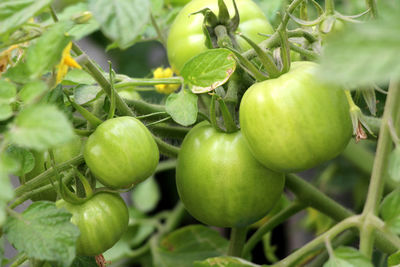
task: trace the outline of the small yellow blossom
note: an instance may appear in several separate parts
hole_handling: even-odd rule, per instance
[[[160,85],[155,85],[156,91],[160,93],[166,94],[170,94],[177,90],[180,86],[179,84],[158,84]],[[173,72],[171,68],[167,68],[163,69],[164,68],[160,67],[155,70],[154,70],[153,74],[154,78],[169,78],[173,76]]]
[[[64,49],[62,53],[62,57],[59,64],[57,65],[57,69],[56,84],[60,83],[66,75],[68,71],[69,67],[81,69],[81,66],[74,60],[70,54],[70,51],[72,46],[72,42],[69,42],[67,46]]]

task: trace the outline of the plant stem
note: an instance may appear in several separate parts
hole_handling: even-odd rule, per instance
[[[377,18],[378,14],[377,15],[377,10],[376,1],[374,0],[366,0],[367,6],[370,10],[371,14],[371,16],[373,19]]]
[[[242,251],[246,240],[247,232],[247,227],[233,227],[231,230],[230,238],[230,242],[227,256],[232,256],[239,257],[242,255]]]
[[[260,47],[265,49],[267,48],[271,48],[280,44],[280,39],[278,31],[281,30],[286,29],[288,23],[290,18],[288,14],[288,13],[292,13],[301,3],[301,2],[305,0],[294,0],[288,7],[282,19],[282,20],[277,29],[268,39],[264,41],[259,44]],[[254,49],[251,49],[241,54],[248,59],[253,59],[256,55]],[[288,37],[292,37],[289,35],[288,33]]]
[[[9,207],[12,209],[23,203],[27,200],[33,196],[42,192],[50,189],[54,187],[53,186],[52,184],[47,184],[42,186],[25,193],[21,196],[16,199]],[[72,172],[67,174],[62,178],[62,182],[66,184],[67,184],[71,181],[73,177],[73,173]],[[58,187],[59,186],[58,181],[54,181],[54,186]]]
[[[169,144],[165,142],[157,136],[153,135],[153,137],[155,141],[156,142],[160,152],[162,154],[169,157],[176,158],[178,155],[180,149],[177,147]]]
[[[152,13],[152,11],[150,14],[151,22],[155,30],[156,30],[159,41],[163,44],[164,47],[166,47],[166,43],[167,44],[163,34],[157,23],[157,22]]]
[[[346,230],[350,228],[358,226],[360,222],[360,216],[352,216],[342,221],[331,228],[327,231],[308,243],[285,258],[272,266],[277,267],[283,267],[292,266],[303,257],[316,248],[321,244],[325,242],[326,239],[331,240],[337,235]]]
[[[156,125],[152,125],[148,128],[154,133],[165,138],[183,139],[186,135],[189,132],[190,128],[188,128],[180,126],[172,126],[165,124],[160,124]]]
[[[18,197],[22,196],[23,194],[32,190],[40,186],[45,181],[49,179],[49,177],[50,177],[54,176],[56,172],[53,168],[49,168],[49,169],[25,183],[25,184],[20,186],[15,189],[15,196]],[[78,165],[84,162],[83,155],[81,154],[61,164],[57,165],[57,169],[60,171],[64,171],[72,167],[70,166],[73,165]]]
[[[366,201],[362,215],[367,218],[371,214],[377,216],[379,204],[381,200],[385,183],[387,163],[388,158],[393,146],[388,125],[389,120],[392,118],[396,121],[398,110],[398,103],[400,103],[400,84],[392,80],[389,85],[389,89],[382,120],[382,124],[380,130],[380,136],[378,140],[377,149],[368,192]],[[360,237],[360,251],[366,256],[370,258],[372,256],[372,252],[374,240],[373,228],[369,224],[367,224],[361,228]]]
[[[302,178],[294,174],[286,174],[286,186],[297,196],[298,200],[302,202],[305,205],[312,207],[338,221],[342,220],[353,215],[353,213],[347,209],[342,206],[338,203],[324,194],[312,185],[303,180]]]
[[[28,260],[27,254],[23,253],[19,255],[14,262],[10,265],[8,266],[11,267],[16,267],[21,266],[24,262]]]
[[[290,51],[291,50],[292,50],[306,57],[311,60],[315,60],[319,58],[319,54],[316,53],[310,50],[300,47],[295,44],[291,42],[289,42]]]
[[[168,78],[154,78],[150,79],[144,78],[137,78],[133,79],[133,78],[124,79],[124,80],[120,82],[115,84],[115,88],[118,89],[128,88],[136,86],[150,86],[164,84],[182,84],[182,78],[180,77],[172,77]]]
[[[73,51],[78,55],[86,55],[87,60],[83,63],[84,68],[96,81],[101,87],[107,95],[107,96],[111,98],[112,89],[110,83],[96,64],[81,50],[77,44],[73,43],[72,48]],[[120,96],[116,93],[115,96],[116,106],[119,111],[122,115],[130,116],[134,116],[134,113],[132,111]]]
[[[306,207],[305,205],[296,201],[294,201],[287,207],[271,218],[254,233],[249,239],[245,245],[243,250],[243,254],[241,254],[245,257],[250,253],[257,243],[261,240],[264,235],[283,222],[293,215],[302,210]]]
[[[171,213],[167,219],[165,223],[165,226],[162,231],[161,236],[162,236],[172,231],[178,227],[186,211],[184,206],[182,202],[180,200],[176,205]]]

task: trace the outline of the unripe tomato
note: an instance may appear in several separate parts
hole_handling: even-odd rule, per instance
[[[206,224],[221,227],[241,227],[254,223],[266,215],[279,199],[282,193],[284,185],[284,175],[270,170],[261,165],[251,154],[240,131],[233,133],[226,133],[217,131],[207,122],[202,122],[193,128],[184,139],[178,158],[176,172],[176,181],[179,195],[189,213],[198,220]]]
[[[129,219],[128,209],[124,201],[118,194],[107,192],[97,193],[81,204],[74,204],[61,200],[56,202],[57,207],[66,209],[72,214],[71,221],[74,224],[80,229],[80,235],[77,241],[77,254],[79,255],[92,256],[100,254],[110,248],[120,239],[127,228]]]
[[[60,164],[65,162],[77,156],[81,153],[82,143],[80,137],[76,136],[72,141],[54,148],[53,152],[55,164]],[[51,163],[50,158],[47,152],[32,151],[35,159],[35,164],[33,170],[25,175],[25,180],[28,181],[32,179],[46,170],[51,167]],[[56,201],[57,194],[53,188],[51,188],[40,193],[30,198],[34,201],[45,200],[52,201]],[[47,180],[40,185],[45,185],[51,182]]]
[[[144,180],[152,174],[158,164],[159,158],[159,153],[158,148],[150,132],[140,121],[135,118],[126,116],[110,119],[102,123],[88,139],[84,149],[84,158],[87,165],[98,180],[105,185],[114,188],[127,188]]]
[[[208,49],[205,44],[206,39],[202,28],[204,17],[200,14],[190,15],[191,13],[196,12],[208,7],[216,14],[218,14],[218,0],[191,0],[179,13],[172,24],[167,41],[167,51],[169,61],[175,73],[179,73],[186,62],[191,58]],[[240,22],[237,30],[257,43],[259,43],[267,38],[260,35],[258,33],[271,34],[273,31],[272,27],[259,7],[252,0],[235,0],[239,11]],[[232,18],[235,13],[234,8],[231,0],[224,0],[227,7]],[[237,38],[240,47],[245,51],[251,48],[242,38]]]
[[[254,156],[265,166],[277,171],[292,172],[308,169],[333,158],[343,151],[352,136],[352,125],[349,110],[349,106],[343,90],[331,84],[327,84],[319,79],[317,75],[318,64],[311,62],[293,62],[290,71],[277,78],[257,83],[250,87],[243,96],[240,107],[240,123],[243,134]]]

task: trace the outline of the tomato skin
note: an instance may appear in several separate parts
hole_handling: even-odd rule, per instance
[[[154,171],[158,164],[159,158],[159,153],[158,148],[149,130],[138,120],[132,117],[125,116],[111,119],[102,123],[88,139],[84,148],[84,158],[87,165],[99,181],[106,186],[114,188],[127,188],[144,180],[150,176]]]
[[[53,152],[55,164],[60,164],[69,160],[77,156],[81,153],[82,147],[82,141],[77,135],[73,140],[67,143],[54,148]],[[32,179],[43,172],[51,167],[51,163],[50,158],[47,152],[32,151],[35,159],[35,164],[33,170],[25,175],[25,180],[28,181]],[[55,201],[57,197],[57,194],[52,187],[51,189],[42,192],[32,197],[31,196],[31,200],[36,201],[42,200]],[[47,180],[40,185],[45,185],[51,182]],[[57,177],[53,177],[54,180]]]
[[[282,193],[284,185],[284,175],[270,170],[264,167],[254,159],[243,138],[240,131],[229,134],[217,131],[207,122],[202,122],[194,127],[188,134],[183,141],[177,162],[176,175],[176,182],[179,195],[189,213],[198,220],[206,224],[221,227],[241,227],[254,223],[263,217],[275,205]]]
[[[327,84],[318,79],[316,74],[318,65],[312,62],[293,62],[289,72],[277,78],[254,84],[247,90],[242,99],[240,107],[240,119],[241,129],[254,156],[265,166],[274,170],[286,172],[292,172],[306,170],[335,157],[344,150],[352,135],[352,126],[348,104],[343,89]]]
[[[77,241],[77,254],[79,255],[92,256],[100,254],[110,248],[122,237],[128,226],[129,216],[128,209],[123,199],[118,194],[107,192],[101,192],[95,194],[82,204],[74,204],[61,200],[57,201],[56,204],[58,208],[66,208],[71,214],[72,212],[71,222],[77,226],[81,233]]]
[[[204,16],[200,14],[190,15],[190,14],[208,7],[216,14],[218,14],[218,0],[192,0],[178,14],[171,26],[167,42],[167,52],[169,61],[175,73],[179,73],[186,61],[207,49],[205,43],[206,39],[202,29],[203,20]],[[240,19],[238,30],[240,32],[255,42],[259,43],[267,38],[257,34],[259,33],[269,34],[273,33],[272,27],[260,8],[252,0],[235,0],[239,11]],[[237,38],[240,47],[245,51],[251,48],[242,38]],[[234,14],[234,8],[231,0],[224,0],[232,18]]]

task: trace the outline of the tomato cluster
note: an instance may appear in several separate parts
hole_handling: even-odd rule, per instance
[[[347,101],[343,89],[323,82],[317,75],[318,66],[315,62],[293,62],[290,71],[277,78],[256,83],[248,89],[241,100],[239,112],[241,130],[234,133],[227,133],[214,129],[209,123],[202,123],[194,127],[184,139],[178,159],[176,179],[179,195],[188,211],[197,219],[206,224],[223,227],[241,227],[253,223],[264,216],[275,204],[282,193],[284,185],[284,173],[306,170],[335,157],[343,150],[351,138],[352,126]],[[168,56],[172,67],[179,71],[190,58],[207,49],[202,27],[203,17],[190,14],[209,7],[214,12],[218,9],[217,2],[212,0],[206,1],[194,0],[185,6],[178,15],[171,29],[168,41]],[[257,33],[270,33],[272,29],[262,13],[254,2],[248,0],[236,1],[240,14],[239,31],[257,43],[264,39]],[[250,49],[245,43],[239,43],[244,50]],[[233,7],[226,2],[231,15]]]

